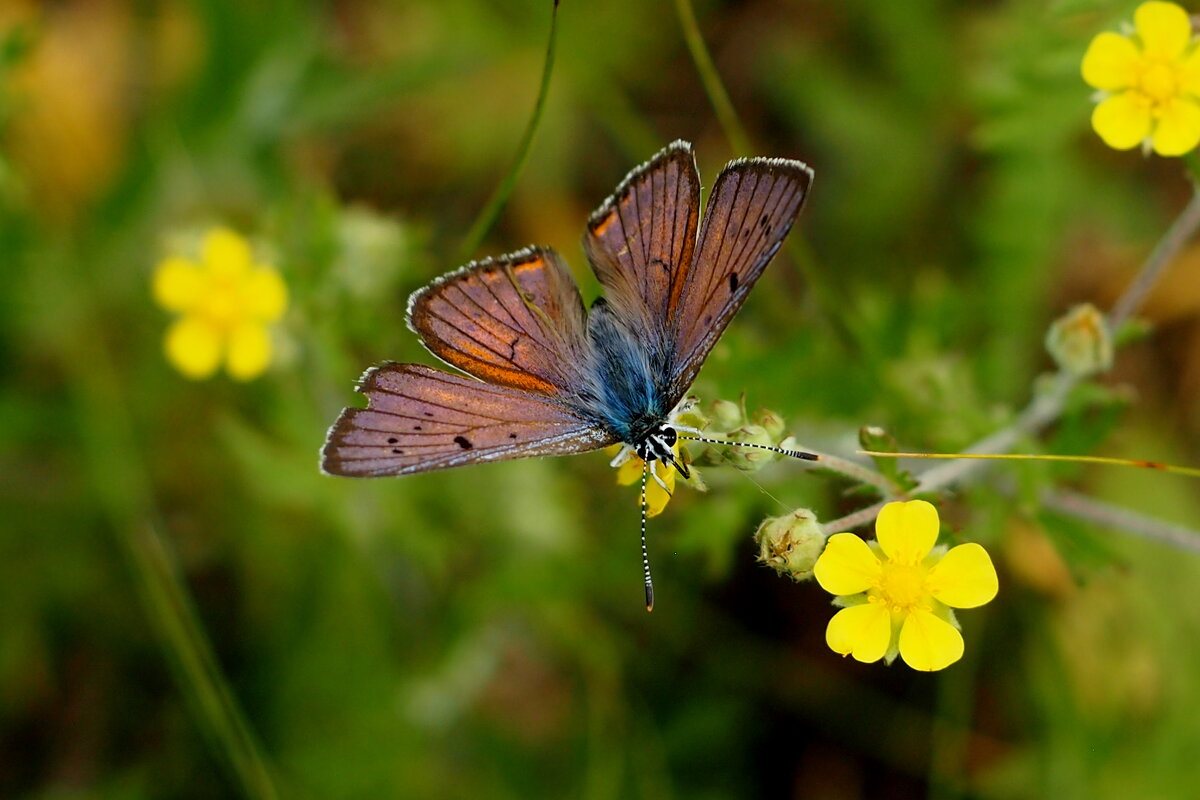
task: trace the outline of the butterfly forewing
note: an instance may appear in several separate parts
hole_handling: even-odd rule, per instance
[[[694,251],[698,224],[700,183],[690,143],[676,141],[627,176],[614,193],[590,218],[583,244],[608,300],[618,314],[644,335],[651,350],[669,346],[667,322],[677,304]]]
[[[754,158],[731,162],[718,177],[707,204],[697,249],[678,303],[671,316],[673,351],[673,362],[670,368],[671,401],[677,401],[687,391],[707,356],[785,238],[799,214],[813,177],[807,165],[791,160]]]
[[[331,474],[360,477],[408,474],[477,462],[584,452],[615,443],[610,435],[550,399],[502,386],[495,386],[421,365],[392,363],[368,370],[358,387],[368,398],[368,408],[346,408],[330,430],[322,454],[322,469]]]
[[[554,250],[531,248],[513,254],[472,264],[415,292],[409,302],[409,324],[435,356],[487,382],[550,395],[560,394],[581,383],[580,367],[586,354],[585,312],[575,284]]]

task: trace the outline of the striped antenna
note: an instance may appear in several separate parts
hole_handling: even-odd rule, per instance
[[[812,461],[821,461],[819,455],[802,451],[792,450],[769,446],[732,440],[724,440],[683,434],[679,434],[678,438],[685,440],[724,445],[732,445],[740,447],[749,447],[766,450],[794,458]]]
[[[652,612],[654,604],[654,594],[646,538],[648,505],[647,500],[647,481],[651,462],[643,461],[640,504],[641,510],[641,547],[644,572],[646,611]]]

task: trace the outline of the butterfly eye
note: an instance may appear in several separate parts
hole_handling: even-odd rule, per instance
[[[668,447],[673,447],[677,440],[677,434],[674,428],[673,428],[668,425],[662,425],[659,430],[663,441]]]

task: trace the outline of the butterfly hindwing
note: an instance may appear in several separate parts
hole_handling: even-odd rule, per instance
[[[653,159],[629,173],[610,198],[590,217],[583,244],[612,309],[644,337],[649,350],[665,352],[669,346],[668,320],[679,300],[695,247],[699,213],[700,181],[691,145],[679,140],[658,153]]]
[[[368,397],[368,408],[346,408],[329,431],[322,453],[322,468],[327,473],[352,477],[398,475],[441,469],[471,463],[584,452],[614,443],[613,437],[550,398],[503,386],[496,386],[421,365],[390,363],[367,371],[358,388]]]
[[[584,310],[576,285],[555,251],[545,248],[530,248],[510,255],[471,264],[415,292],[409,300],[408,323],[432,353],[448,363],[486,382],[549,395],[559,395],[581,384],[580,365],[584,363],[587,348]]]
[[[671,313],[672,339],[672,360],[669,383],[672,403],[678,401],[689,388],[703,362],[786,237],[801,210],[812,179],[812,170],[801,162],[782,159],[754,158],[732,161],[718,176],[705,210],[698,246],[679,300]]]

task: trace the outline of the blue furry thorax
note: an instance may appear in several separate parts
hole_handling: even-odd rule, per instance
[[[595,358],[590,370],[594,383],[589,411],[623,442],[634,444],[639,442],[667,418],[670,409],[666,407],[664,377],[654,364],[662,359],[647,349],[645,337],[627,329],[605,301],[597,300],[589,313],[587,330]]]

